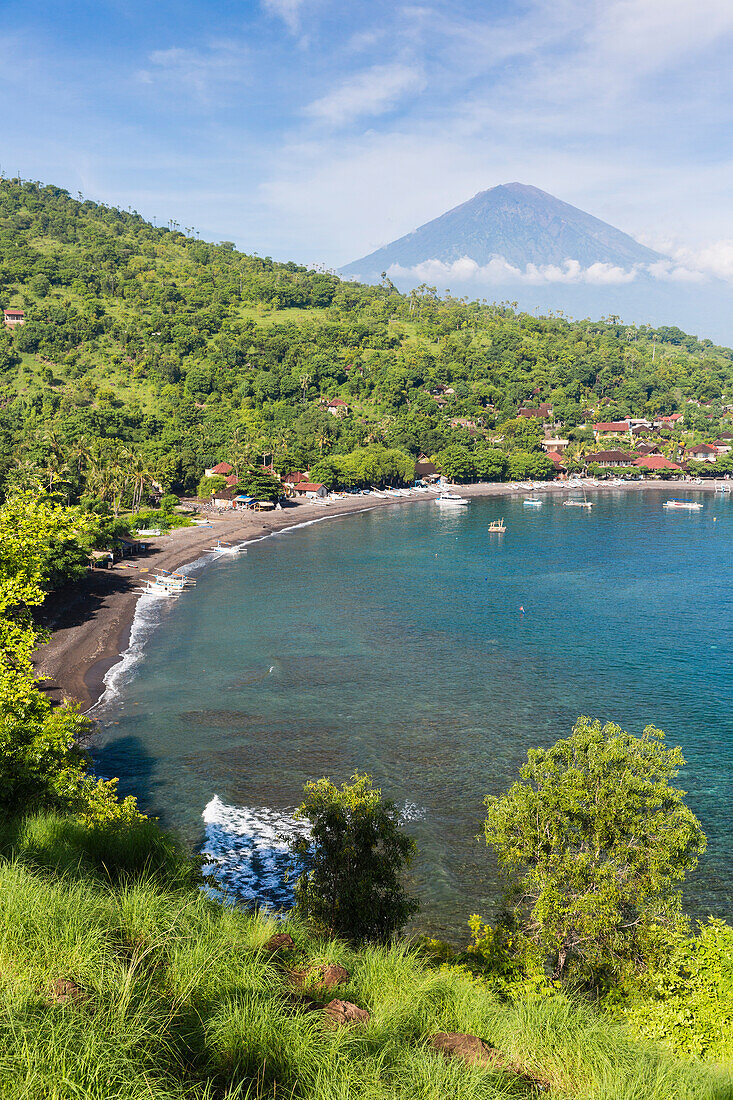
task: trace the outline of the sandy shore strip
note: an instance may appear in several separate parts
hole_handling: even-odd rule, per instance
[[[413,496],[386,498],[359,496],[334,501],[328,506],[297,502],[279,511],[264,513],[243,512],[211,518],[212,527],[180,528],[152,541],[149,552],[124,560],[109,570],[90,570],[84,580],[68,591],[50,597],[43,609],[43,624],[52,632],[50,641],[37,650],[35,665],[44,687],[55,701],[77,700],[85,710],[96,704],[104,690],[104,677],[118,663],[128,646],[136,606],[150,573],[176,570],[200,558],[218,539],[224,542],[240,542],[259,538],[315,520],[333,519],[382,507],[402,505],[433,499],[434,494],[417,494]],[[714,492],[720,482],[708,481],[701,484],[668,481],[578,486],[555,482],[544,483],[536,490],[540,494],[597,493],[653,490],[673,497],[682,492]],[[454,487],[465,497],[498,497],[529,494],[526,483],[486,483]]]

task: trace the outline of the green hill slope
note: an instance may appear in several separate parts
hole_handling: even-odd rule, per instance
[[[684,411],[687,426],[704,434],[719,429],[725,401],[733,394],[733,353],[670,328],[657,330],[516,313],[511,307],[438,299],[429,287],[404,297],[390,286],[370,287],[341,282],[334,275],[240,253],[226,242],[216,245],[195,239],[175,226],[156,228],[134,214],[75,199],[59,188],[0,180],[0,305],[25,309],[25,325],[0,334],[0,456],[4,464],[43,470],[51,464],[79,467],[78,453],[102,440],[102,457],[120,446],[139,455],[165,488],[192,492],[206,465],[238,448],[248,458],[274,455],[279,468],[310,465],[329,453],[346,454],[363,445],[385,445],[411,454],[433,453],[455,442],[474,448],[477,440],[456,420],[469,418],[483,434],[514,415],[521,404],[549,400],[567,431],[591,416],[646,415]],[[350,407],[344,418],[329,415],[324,401],[339,395]]]
[[[41,1100],[198,1100],[289,1097],[293,1100],[494,1100],[544,1095],[575,1100],[722,1100],[733,1095],[727,1072],[682,1060],[642,1043],[602,1015],[562,994],[547,1000],[507,1002],[461,967],[430,966],[409,946],[351,948],[336,940],[317,940],[297,923],[287,924],[294,946],[273,952],[266,945],[278,927],[273,920],[214,903],[193,886],[185,886],[170,850],[163,860],[155,843],[146,851],[134,827],[114,836],[63,817],[43,815],[4,828],[0,865],[0,1096]],[[472,1064],[437,1053],[430,1041],[440,1031],[478,1035],[493,1052],[485,1064]],[[365,1022],[329,1027],[324,1006],[334,998],[351,1002],[369,1014]],[[331,988],[320,985],[319,968],[333,963],[344,968]]]

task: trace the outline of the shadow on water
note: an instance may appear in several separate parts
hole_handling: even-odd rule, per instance
[[[120,797],[135,795],[142,811],[146,812],[151,806],[153,797],[159,785],[155,778],[156,762],[139,737],[126,735],[113,740],[106,740],[103,744],[90,748],[95,773],[105,778],[119,777],[119,785],[118,789]]]

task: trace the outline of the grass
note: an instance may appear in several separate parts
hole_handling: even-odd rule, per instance
[[[273,958],[261,949],[277,926],[273,919],[216,904],[192,884],[184,861],[175,846],[149,825],[121,834],[110,828],[85,829],[65,819],[46,815],[0,829],[0,1088],[0,1097],[26,1100],[143,1100],[292,1097],[307,1100],[486,1100],[537,1095],[529,1077],[550,1081],[552,1097],[588,1100],[729,1100],[733,1087],[726,1072],[682,1062],[635,1039],[588,1007],[560,997],[533,1003],[505,1003],[460,968],[429,968],[407,944],[356,950],[340,942],[315,938],[295,920],[286,925],[297,942],[289,960]],[[347,985],[321,997],[342,996],[371,1011],[371,1022],[359,1028],[326,1029],[320,1011],[304,1011],[293,1003],[286,969],[337,961],[351,973]],[[528,1077],[498,1069],[470,1067],[431,1052],[426,1041],[439,1030],[466,1031],[483,1037]],[[59,977],[72,978],[88,995],[81,1005],[52,1004],[48,990]]]

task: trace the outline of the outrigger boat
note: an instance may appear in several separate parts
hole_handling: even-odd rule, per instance
[[[593,507],[593,502],[586,500],[563,500],[563,506],[570,507],[588,508],[589,509]]]
[[[507,529],[503,518],[492,520],[489,524],[487,529],[489,533],[505,533]]]
[[[220,539],[215,546],[207,549],[203,552],[209,553],[226,554],[231,554],[233,555],[247,552],[246,548],[242,545],[234,545],[222,543]]]
[[[523,505],[526,507],[535,507],[542,506],[543,503],[541,499],[533,497],[523,499]]]
[[[697,511],[701,510],[703,506],[700,502],[673,499],[669,499],[662,504],[664,508],[679,510]]]

